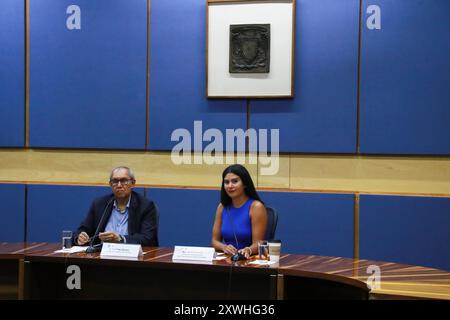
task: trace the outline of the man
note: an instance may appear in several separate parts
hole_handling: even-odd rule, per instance
[[[99,225],[99,230],[98,239],[93,239],[94,244],[100,240],[104,242],[116,242],[136,244],[140,244],[144,246],[158,246],[158,214],[154,202],[131,190],[135,187],[135,177],[133,172],[130,168],[121,166],[112,170],[109,182],[113,193],[106,196],[100,197],[94,200],[86,217],[74,235],[74,242],[78,245],[84,245],[89,244]]]

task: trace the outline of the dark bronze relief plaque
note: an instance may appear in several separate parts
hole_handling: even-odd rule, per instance
[[[238,25],[230,25],[230,47],[229,70],[230,73],[269,73],[270,67],[270,24],[242,24]]]

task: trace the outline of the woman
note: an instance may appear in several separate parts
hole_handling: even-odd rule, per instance
[[[267,214],[263,203],[257,193],[249,173],[244,166],[238,164],[227,167],[222,174],[221,201],[217,209],[212,234],[212,245],[216,250],[221,251],[227,254],[233,255],[239,252],[247,258],[257,253],[257,243],[264,238],[267,222]]]

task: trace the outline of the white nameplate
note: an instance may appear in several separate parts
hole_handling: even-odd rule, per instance
[[[214,258],[215,253],[215,249],[210,247],[202,247],[182,246],[175,246],[173,256],[173,260],[180,260],[201,261],[205,261],[212,262]]]
[[[141,245],[137,244],[130,244],[114,243],[110,243],[106,242],[103,243],[101,252],[100,256],[107,258],[121,258],[136,259],[142,255],[142,249]]]

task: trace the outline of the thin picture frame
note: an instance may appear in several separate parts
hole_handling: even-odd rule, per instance
[[[206,0],[206,98],[219,99],[229,98],[233,99],[252,98],[260,99],[275,98],[294,98],[295,63],[295,22],[296,0]],[[256,74],[245,74],[233,75],[228,72],[229,50],[229,32],[231,21],[235,24],[247,23],[251,24],[266,23],[255,13],[267,11],[263,6],[283,6],[281,10],[273,10],[265,16],[274,16],[269,18],[275,21],[287,21],[288,25],[283,25],[284,29],[277,26],[273,29],[279,33],[271,35],[271,50],[271,60],[274,56],[274,62],[270,61],[272,73],[266,75]],[[290,52],[282,52],[276,44],[280,37],[284,37],[283,47],[287,46],[285,42],[290,42]],[[285,31],[289,31],[281,34],[280,30]],[[234,11],[240,13],[232,15]],[[254,11],[256,16],[251,16]]]

